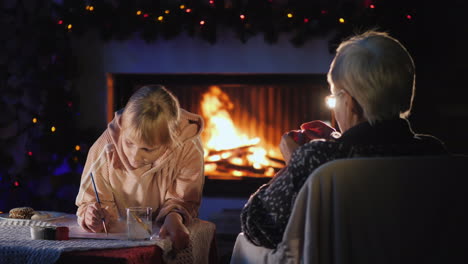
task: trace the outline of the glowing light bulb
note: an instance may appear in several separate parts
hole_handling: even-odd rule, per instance
[[[244,20],[245,19],[245,15],[241,14],[240,17],[240,19]]]
[[[14,184],[15,187],[18,187],[19,186],[19,182],[17,181],[15,181]]]
[[[200,25],[204,25],[205,23],[206,22],[202,20],[201,22],[200,20]]]
[[[410,20],[412,19],[412,16],[408,14],[406,17],[409,21]]]
[[[141,9],[140,11],[139,9],[136,13],[136,15],[141,15],[142,13]]]
[[[187,10],[186,8],[186,13],[190,13],[192,10],[188,8]]]
[[[162,16],[160,16],[156,19],[159,21],[163,21],[164,17]]]
[[[369,7],[372,9],[376,8],[374,7],[376,6],[372,4],[371,3]]]
[[[59,20],[57,23],[60,25],[63,24],[63,20]]]
[[[169,14],[170,12],[170,10],[165,10],[165,14]]]
[[[70,30],[72,29],[72,24],[68,24],[67,28]]]
[[[28,151],[27,155],[28,153],[28,156],[32,156],[33,154],[33,152],[32,151]]]
[[[303,22],[304,20],[304,23],[308,23],[309,21],[309,19],[308,18],[304,18]]]
[[[288,13],[287,16],[288,18],[292,18],[293,16],[293,14],[292,13]]]
[[[76,151],[78,151],[82,148],[78,145],[76,145],[75,148]]]
[[[336,104],[336,98],[330,97],[332,98],[328,97],[326,99],[326,103],[327,107],[331,109],[335,108]]]
[[[55,132],[56,130],[55,126],[52,126],[51,128],[51,132]]]
[[[34,117],[32,120],[33,123],[37,123],[37,118]]]
[[[94,7],[93,6],[89,6],[89,11],[94,11]]]
[[[184,6],[183,4],[178,7],[181,9],[185,9],[185,4]]]
[[[345,23],[345,22],[344,18],[339,18],[339,22],[341,23]]]

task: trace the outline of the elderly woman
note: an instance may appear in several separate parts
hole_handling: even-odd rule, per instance
[[[407,119],[410,112],[414,96],[415,72],[414,62],[405,47],[397,40],[382,32],[369,31],[341,43],[328,73],[331,95],[336,101],[334,111],[337,122],[342,134],[313,140],[299,147],[290,136],[283,136],[280,147],[283,153],[292,153],[291,158],[284,156],[289,164],[275,176],[269,183],[262,186],[250,197],[241,214],[242,231],[251,242],[257,245],[274,249],[281,240],[290,215],[295,198],[309,175],[318,167],[325,163],[336,159],[352,157],[430,155],[447,153],[443,143],[433,136],[414,134]]]

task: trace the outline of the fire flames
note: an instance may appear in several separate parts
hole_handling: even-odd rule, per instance
[[[218,86],[211,86],[207,92],[202,97],[201,107],[202,114],[206,121],[204,134],[205,172],[208,176],[231,177],[241,177],[245,176],[252,177],[272,177],[283,165],[282,161],[275,158],[267,152],[267,150],[260,145],[261,139],[257,137],[252,138],[238,131],[229,113],[234,107],[228,95],[221,90]]]

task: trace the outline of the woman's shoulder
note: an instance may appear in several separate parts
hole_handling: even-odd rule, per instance
[[[426,134],[415,134],[415,138],[419,144],[420,145],[430,153],[434,152],[436,154],[440,153],[440,154],[444,153],[448,153],[448,150],[444,142],[438,138],[432,135]]]
[[[341,142],[334,140],[315,139],[307,143],[300,147],[306,152],[312,151],[315,152],[319,152],[324,151],[326,152],[331,150],[335,151],[343,148],[344,144]]]
[[[333,160],[346,157],[348,154],[347,146],[341,142],[339,142],[332,140],[327,141],[323,140],[314,140],[298,148],[294,153],[288,165],[293,184],[298,191],[302,185],[310,174],[316,169],[322,165]]]
[[[322,161],[336,158],[346,156],[348,152],[346,145],[341,142],[333,140],[325,140],[317,139],[309,142],[301,146],[295,151],[294,155],[300,159],[308,159],[318,161]]]

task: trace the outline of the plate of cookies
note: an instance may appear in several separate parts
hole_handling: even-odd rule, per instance
[[[6,213],[0,214],[0,219],[6,220],[25,221],[48,221],[57,219],[65,216],[66,214],[64,213],[48,211],[37,211],[30,207],[19,207],[11,209],[8,214]]]

